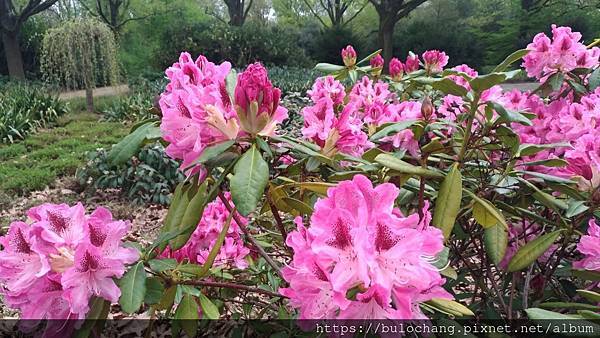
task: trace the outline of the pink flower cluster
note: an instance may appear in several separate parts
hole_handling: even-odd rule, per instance
[[[197,227],[186,244],[181,248],[174,251],[167,247],[161,255],[164,258],[173,258],[180,262],[186,260],[192,263],[199,264],[203,264],[207,258],[230,214],[225,205],[220,199],[216,200],[206,205],[200,221]],[[240,269],[247,268],[248,262],[244,259],[251,252],[245,245],[241,236],[242,232],[239,225],[232,219],[223,244],[214,262],[213,266],[228,265],[232,265]],[[243,226],[247,225],[247,219],[238,214]],[[226,192],[225,196],[230,202],[230,193]]]
[[[573,263],[573,267],[577,269],[587,270],[600,272],[600,226],[596,223],[595,219],[590,219],[587,235],[582,236],[578,245],[577,246],[578,251],[584,255],[584,259]]]
[[[282,294],[290,298],[290,304],[300,311],[300,319],[403,319],[426,318],[419,308],[419,303],[435,298],[452,298],[442,287],[445,281],[431,263],[443,248],[443,235],[439,229],[429,226],[430,214],[424,209],[425,216],[420,222],[417,213],[406,217],[393,205],[399,191],[394,185],[387,183],[374,187],[365,176],[357,175],[352,180],[340,182],[338,186],[328,190],[327,197],[316,202],[309,228],[305,228],[300,217],[296,219],[298,230],[289,234],[287,244],[295,250],[292,263],[283,269],[284,278],[289,282],[289,288],[279,289]]]
[[[540,144],[565,143],[572,147],[552,147],[527,158],[530,161],[554,158],[564,158],[568,163],[568,167],[558,168],[536,167],[531,169],[566,177],[578,176],[581,190],[586,190],[600,186],[600,144],[596,141],[600,135],[600,90],[582,97],[579,102],[574,102],[571,97],[561,98],[547,103],[541,98],[534,94],[525,93],[515,90],[503,95],[501,101],[507,108],[515,110],[525,110],[536,115],[532,126],[526,126],[515,124],[513,127],[521,139],[521,143]]]
[[[267,76],[266,69],[257,63],[249,66],[247,70],[240,75],[235,91],[235,103],[231,99],[226,88],[226,79],[231,70],[231,64],[227,62],[216,65],[201,55],[194,62],[189,53],[182,53],[178,62],[166,70],[166,74],[170,81],[161,96],[159,102],[162,113],[161,129],[164,140],[170,143],[165,151],[173,158],[183,160],[181,168],[189,168],[207,147],[236,138],[247,133],[269,134],[273,132],[277,123],[287,118],[287,110],[279,106],[280,91],[272,86]],[[188,174],[203,170],[196,165]]]
[[[71,207],[65,204],[43,204],[28,210],[29,223],[18,221],[11,223],[8,234],[0,239],[3,248],[0,252],[0,278],[4,300],[9,306],[20,310],[22,319],[84,319],[89,309],[90,299],[95,296],[114,302],[118,301],[121,293],[114,280],[121,277],[125,271],[125,265],[138,261],[139,255],[136,249],[124,247],[122,241],[130,226],[129,222],[113,219],[111,214],[106,208],[99,208],[87,216],[83,204],[79,203]]]
[[[449,58],[445,53],[437,50],[429,50],[424,52],[422,56],[424,61],[425,69],[429,74],[433,74],[441,72],[443,69],[443,67],[447,65]]]
[[[530,52],[523,58],[523,66],[526,70],[529,76],[544,80],[547,76],[557,72],[569,72],[577,68],[592,68],[598,65],[600,54],[600,48],[595,47],[590,49],[580,42],[582,35],[578,32],[573,32],[570,27],[558,27],[552,24],[552,41],[546,34],[542,33],[537,34],[527,48]]]

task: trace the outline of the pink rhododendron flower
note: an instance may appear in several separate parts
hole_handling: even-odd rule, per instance
[[[65,204],[58,205],[46,203],[28,210],[29,222],[12,222],[8,234],[0,239],[3,248],[0,252],[0,281],[3,286],[1,292],[7,304],[21,312],[21,319],[84,319],[89,309],[90,299],[95,296],[114,302],[118,301],[120,290],[113,279],[121,277],[125,271],[125,265],[137,261],[139,255],[136,249],[124,247],[122,241],[130,226],[128,222],[113,219],[108,209],[98,208],[90,215],[86,215],[84,207],[81,203],[71,207]],[[47,331],[64,334],[72,326],[55,322],[47,325]]]
[[[239,125],[236,114],[226,90],[225,80],[231,69],[231,65],[227,61],[217,66],[201,55],[194,63],[188,53],[182,53],[179,62],[166,70],[166,74],[170,81],[158,101],[162,112],[161,129],[163,139],[169,143],[165,151],[170,157],[183,160],[181,168],[188,168],[202,153],[206,147],[236,138],[239,131]],[[188,171],[188,175],[200,171],[200,167],[195,167]]]
[[[578,32],[573,32],[570,27],[558,27],[552,24],[552,41],[546,34],[542,33],[537,34],[527,48],[530,52],[523,58],[523,65],[530,77],[534,77],[540,79],[545,79],[550,74],[557,72],[568,72],[579,67],[585,67],[592,68],[598,65],[598,60],[600,56],[600,50],[597,48],[588,49],[580,42],[582,35]]]
[[[584,270],[596,271],[600,272],[600,226],[596,223],[595,219],[589,219],[587,235],[582,236],[577,246],[578,251],[584,255],[584,259],[573,263],[573,268]]]
[[[355,103],[349,103],[344,107],[345,90],[342,84],[330,76],[317,79],[312,89],[308,91],[313,104],[302,109],[302,114],[304,118],[304,125],[301,132],[305,138],[313,141],[321,147],[324,154],[328,156],[332,155],[337,151],[352,155],[360,155],[372,145],[368,141],[368,137],[361,129],[362,123],[356,113],[357,108]]]
[[[436,50],[430,50],[423,53],[422,56],[424,62],[425,68],[428,73],[438,73],[442,71],[443,67],[447,65],[449,59],[447,55],[443,52]]]
[[[341,54],[344,63],[346,67],[351,67],[355,65],[357,60],[357,54],[353,47],[354,46],[348,45],[346,48],[342,49]]]
[[[181,248],[174,251],[167,247],[161,256],[167,258],[173,258],[179,261],[187,260],[193,263],[199,264],[203,264],[207,258],[230,214],[225,205],[220,199],[216,200],[207,204],[203,212],[202,218],[186,244]],[[247,268],[248,264],[245,258],[251,252],[245,245],[241,236],[242,232],[239,225],[232,219],[223,244],[214,262],[214,266],[225,265],[231,265],[241,269]],[[241,216],[239,218],[243,226],[247,225],[247,220]],[[226,198],[230,201],[230,193],[225,193]]]
[[[308,230],[303,226],[301,218],[297,218],[298,230],[288,235],[287,244],[295,250],[292,263],[283,269],[284,278],[291,284],[288,288],[281,289],[281,293],[289,297],[291,305],[299,309],[301,319],[332,319],[336,318],[353,319],[401,319],[422,318],[423,314],[418,309],[418,304],[434,297],[451,298],[441,287],[444,281],[431,262],[443,248],[443,237],[440,230],[429,225],[430,216],[426,206],[424,212],[426,216],[420,222],[417,213],[405,218],[393,204],[400,190],[388,182],[375,187],[365,176],[357,175],[350,181],[340,182],[337,187],[329,189],[326,198],[317,200]],[[358,288],[356,298],[347,298],[348,291]]]
[[[406,73],[410,73],[415,71],[419,69],[420,64],[418,55],[410,53],[407,57],[405,64],[405,71]]]
[[[281,91],[277,88],[273,87],[268,77],[267,70],[258,62],[248,66],[246,70],[239,75],[234,95],[235,99],[235,105],[239,120],[243,130],[251,134],[260,134],[269,135],[275,130],[276,124],[287,118],[287,109],[279,106],[279,102],[281,95]]]
[[[404,65],[400,60],[396,58],[392,58],[389,65],[390,75],[394,81],[400,81],[403,75],[404,69]]]

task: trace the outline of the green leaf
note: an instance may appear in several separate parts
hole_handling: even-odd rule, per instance
[[[434,225],[442,230],[445,239],[448,239],[454,226],[460,207],[462,196],[462,176],[457,163],[455,163],[449,171],[441,185],[436,201],[432,222]]]
[[[147,262],[151,270],[155,272],[163,272],[168,270],[172,270],[176,268],[178,264],[176,260],[174,259],[153,259]]]
[[[149,139],[155,139],[157,135],[160,137],[160,129],[156,126],[156,122],[148,122],[138,128],[112,147],[107,157],[108,162],[113,165],[117,165],[125,163],[138,153],[145,141]]]
[[[195,337],[197,332],[199,315],[198,317],[198,306],[193,296],[189,294],[184,294],[182,299],[177,308],[175,314],[175,319],[179,320],[180,325],[189,337]]]
[[[230,99],[230,102],[233,103],[235,95],[234,96],[235,90],[235,88],[237,84],[237,73],[235,69],[231,69],[225,80],[226,85],[226,89]]]
[[[596,305],[587,304],[583,303],[579,303],[559,302],[545,302],[538,305],[542,308],[549,308],[570,309],[593,310],[600,310],[600,308]]]
[[[556,240],[561,235],[561,229],[553,232],[543,235],[529,242],[520,248],[510,261],[508,265],[508,271],[513,272],[521,270],[527,267],[531,264],[546,251]]]
[[[511,64],[519,60],[525,56],[529,53],[529,50],[525,49],[521,49],[514,52],[507,57],[500,64],[496,66],[493,70],[494,73],[498,72],[502,72],[506,70]]]
[[[397,158],[392,155],[386,154],[381,154],[376,156],[375,161],[378,163],[399,173],[406,174],[416,175],[426,177],[433,177],[440,178],[444,176],[439,173],[426,168],[418,167],[403,161]]]
[[[501,212],[488,201],[482,198],[467,190],[464,190],[474,199],[473,211],[473,215],[477,222],[484,227],[490,227],[496,225],[496,223],[499,223],[507,229],[509,228],[504,217]]]
[[[588,210],[590,208],[584,204],[587,201],[572,201],[569,205],[567,210],[565,213],[565,217],[570,218],[580,214]]]
[[[120,280],[119,284],[121,291],[121,295],[119,299],[119,303],[123,311],[131,314],[137,312],[143,303],[146,291],[146,273],[143,262],[139,261],[136,265],[132,266],[126,274]]]
[[[539,320],[545,320],[560,319],[571,320],[576,319],[576,317],[559,313],[538,308],[531,308],[527,309],[524,309],[530,319]]]
[[[444,93],[463,97],[468,93],[467,89],[448,78],[443,78],[430,84],[433,88],[440,91]]]
[[[201,268],[194,274],[198,277],[204,277],[208,273],[214,262],[224,242],[229,228],[231,223],[232,218],[236,210],[234,209],[229,215],[218,236],[214,244],[209,253],[209,254]]]
[[[577,293],[588,300],[593,303],[600,303],[600,294],[596,292],[588,290],[586,290],[580,289],[582,290],[577,290]]]
[[[262,157],[254,144],[238,161],[234,168],[234,174],[230,179],[231,195],[234,203],[241,215],[246,216],[256,208],[262,196],[269,179],[269,170],[268,165]]]
[[[481,92],[501,83],[505,81],[506,77],[505,73],[492,73],[480,76],[475,78],[470,81],[470,85],[473,91],[481,93]]]
[[[358,60],[357,65],[359,65],[369,60],[382,52],[382,49],[378,49],[359,61]]]
[[[568,162],[562,159],[554,158],[553,159],[537,160],[538,161],[524,162],[519,165],[526,167],[527,166],[534,166],[538,165],[550,167],[564,167],[568,165]]]
[[[572,275],[576,277],[584,280],[595,281],[600,281],[600,272],[585,270],[572,270]]]
[[[337,65],[326,63],[319,63],[313,68],[317,71],[323,72],[329,74],[345,69],[345,66]]]
[[[553,149],[565,147],[571,147],[570,143],[553,143],[551,144],[522,144],[520,145],[516,156],[518,157],[529,156],[534,155],[544,150],[549,149]]]
[[[463,305],[455,301],[439,298],[433,298],[425,303],[445,313],[448,313],[457,316],[474,316],[474,313],[470,309]]]
[[[399,132],[408,128],[418,121],[415,120],[407,120],[405,121],[397,122],[386,126],[380,130],[375,133],[370,137],[371,141],[377,141],[391,134],[395,134]]]
[[[211,160],[220,155],[230,148],[235,142],[234,140],[230,140],[205,148],[201,156],[193,163],[196,164],[198,163],[203,164]]]
[[[502,260],[505,254],[507,248],[508,242],[508,232],[504,227],[497,223],[493,226],[484,229],[484,237],[485,249],[488,255],[491,259],[494,264],[498,265]]]
[[[205,207],[208,202],[207,181],[205,181],[198,187],[194,186],[188,191],[188,196],[197,189],[187,205],[183,214],[178,224],[175,224],[175,230],[182,230],[182,234],[178,236],[169,242],[170,247],[174,250],[176,250],[184,246],[187,242],[189,238],[196,228],[202,216]]]
[[[165,291],[165,288],[161,278],[159,277],[151,277],[146,279],[146,292],[144,300],[145,303],[150,305],[159,303]]]
[[[109,312],[110,310],[110,302],[99,297],[93,297],[90,305],[90,309],[86,316],[86,318],[80,328],[77,329],[72,336],[74,338],[86,338],[96,336],[100,336]]]
[[[498,113],[503,121],[510,122],[516,122],[528,126],[532,126],[533,122],[528,118],[524,115],[518,112],[514,111],[508,110],[502,105],[495,102],[490,102],[491,107]]]
[[[304,215],[311,215],[314,209],[307,204],[297,199],[289,197],[283,197],[282,200],[293,209]]]
[[[600,67],[598,68],[596,68],[591,74],[588,80],[588,84],[589,88],[590,91],[594,91],[596,88],[600,86]]]
[[[199,296],[200,304],[203,312],[203,317],[214,320],[219,319],[220,315],[218,309],[211,300],[204,295],[205,294],[200,294]]]

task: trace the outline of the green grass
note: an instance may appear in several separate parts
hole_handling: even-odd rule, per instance
[[[59,176],[74,174],[77,168],[85,162],[85,152],[102,147],[107,148],[116,143],[128,133],[128,128],[121,123],[99,122],[99,116],[95,114],[78,113],[64,116],[59,119],[56,127],[46,130],[42,130],[35,134],[28,136],[24,141],[9,145],[0,145],[0,192],[9,195],[20,194],[42,189],[54,181]]]

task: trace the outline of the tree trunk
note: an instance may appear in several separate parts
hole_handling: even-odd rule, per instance
[[[389,63],[393,56],[393,35],[394,29],[396,22],[393,18],[380,16],[379,25],[379,46],[383,49],[382,53],[385,63],[384,70],[387,71]]]
[[[240,27],[243,26],[244,22],[244,9],[242,5],[243,5],[241,1],[231,1],[227,3],[228,13],[230,18],[229,23],[232,26],[236,26]]]
[[[93,95],[93,90],[90,86],[89,88],[86,88],[86,102],[87,112],[93,113],[94,112]]]
[[[2,37],[9,74],[11,79],[18,79],[22,80],[25,79],[25,74],[23,64],[22,56],[17,32],[12,32],[4,31],[2,33]]]

